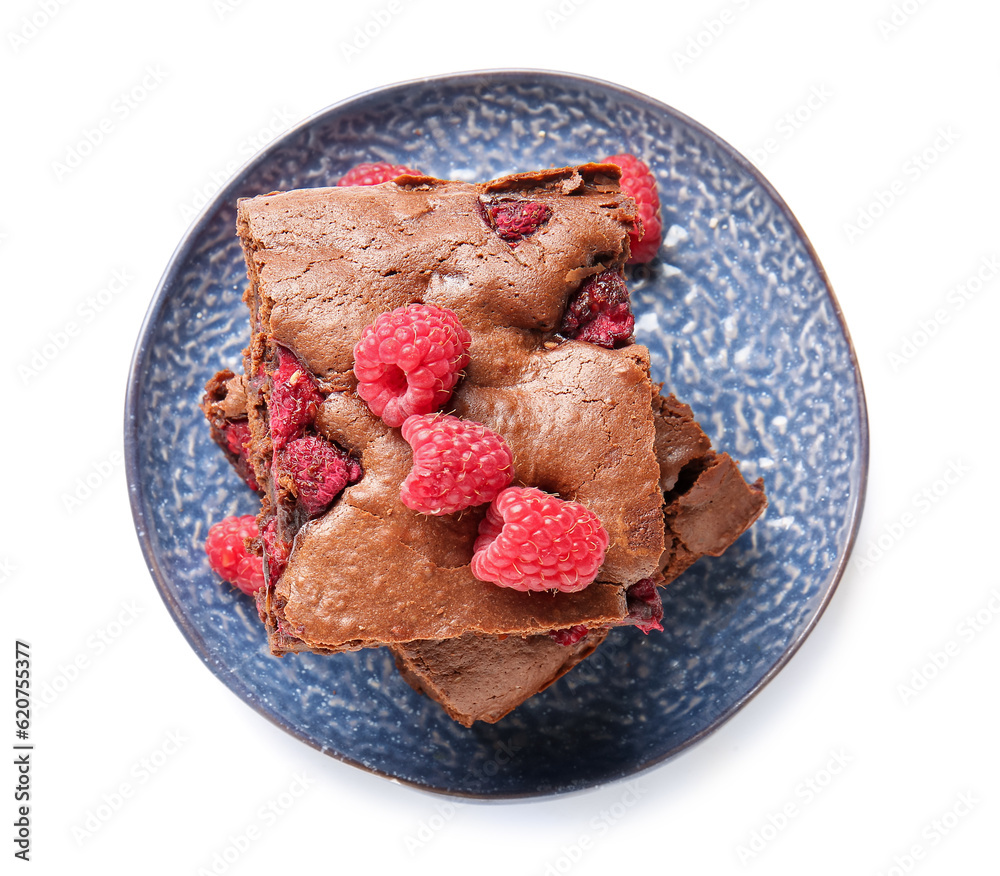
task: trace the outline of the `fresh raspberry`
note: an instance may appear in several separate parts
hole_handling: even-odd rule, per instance
[[[232,456],[234,468],[252,490],[259,491],[259,487],[248,458],[248,448],[251,438],[248,421],[244,419],[226,420],[221,430],[226,449]]]
[[[277,346],[278,366],[271,378],[272,382],[268,404],[269,422],[272,444],[275,451],[281,450],[289,441],[302,435],[305,429],[314,419],[318,408],[324,399],[311,375],[291,352],[282,346]]]
[[[250,596],[265,584],[261,558],[249,552],[245,545],[245,540],[256,537],[258,533],[254,515],[229,516],[210,527],[205,544],[205,548],[211,568],[226,581],[236,586]]]
[[[563,592],[573,592],[583,589],[595,579],[609,544],[609,536],[597,516],[583,505],[548,494],[536,488],[508,487],[495,498],[480,526],[471,563],[472,574],[479,579],[523,591],[559,590]]]
[[[250,431],[248,422],[245,418],[238,420],[227,420],[224,429],[227,449],[232,453],[238,455],[245,455],[247,446],[250,440]]]
[[[369,185],[374,185],[390,181],[403,174],[419,175],[419,171],[414,170],[404,165],[395,165],[385,162],[362,163],[350,169],[338,182],[338,186]]]
[[[557,643],[564,646],[570,646],[575,644],[589,634],[590,630],[586,625],[576,625],[569,628],[549,631],[548,635]]]
[[[270,583],[274,583],[284,571],[292,547],[280,538],[277,531],[277,519],[273,515],[267,522],[260,536],[263,552],[267,565],[267,578]]]
[[[627,615],[623,622],[638,627],[643,633],[647,634],[654,629],[662,631],[663,606],[659,591],[656,585],[657,579],[652,577],[642,579],[627,588],[626,593]]]
[[[621,273],[610,269],[599,274],[588,277],[570,299],[560,329],[565,336],[610,348],[628,343],[634,330],[634,318],[630,306],[629,293]]]
[[[483,215],[490,226],[513,250],[522,239],[535,233],[541,225],[550,218],[552,211],[548,206],[542,203],[525,200],[509,199],[480,201]]]
[[[291,440],[277,456],[279,471],[291,477],[296,498],[310,517],[321,514],[346,485],[360,478],[360,465],[346,453],[324,438],[316,436],[309,436]]]
[[[629,264],[648,262],[656,256],[662,241],[662,221],[660,203],[655,179],[647,165],[634,155],[625,153],[606,157],[603,162],[618,165],[622,172],[620,183],[621,189],[636,202],[641,223],[630,232],[630,251]]]
[[[513,459],[511,451],[503,438],[479,423],[448,415],[410,415],[402,425],[402,437],[413,447],[413,465],[400,490],[401,502],[411,509],[429,515],[450,514],[472,506],[490,502],[513,479]]]
[[[450,397],[469,359],[468,353],[471,337],[453,311],[433,305],[412,304],[378,316],[373,324],[366,327],[354,348],[354,372],[359,382],[358,395],[367,402],[371,410],[391,427],[400,427],[409,415],[431,413],[439,409]]]

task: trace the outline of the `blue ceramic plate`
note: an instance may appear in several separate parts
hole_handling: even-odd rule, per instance
[[[136,530],[157,588],[190,644],[222,682],[257,711],[312,746],[359,767],[437,792],[495,798],[564,793],[636,774],[675,755],[732,716],[786,663],[818,620],[845,566],[862,510],[868,453],[866,412],[857,364],[839,308],[815,254],[785,203],[749,163],[710,131],[661,103],[615,85],[571,75],[536,71],[492,71],[409,82],[360,95],[315,115],[270,146],[238,173],[194,224],[176,251],[151,304],[133,359],[126,409],[127,468]],[[665,633],[646,636],[632,629],[616,629],[593,657],[496,725],[462,728],[402,680],[385,650],[271,658],[251,600],[216,582],[201,547],[209,524],[231,513],[255,513],[256,501],[214,446],[197,405],[206,379],[223,366],[238,370],[248,335],[243,257],[234,232],[236,198],[276,190],[331,185],[350,167],[362,161],[389,160],[444,178],[478,181],[517,171],[588,162],[623,150],[644,157],[658,180],[668,238],[659,260],[635,270],[631,282],[639,341],[652,349],[653,376],[690,405],[717,448],[737,458],[748,481],[763,475],[771,506],[753,528],[720,559],[703,559],[664,592]]]

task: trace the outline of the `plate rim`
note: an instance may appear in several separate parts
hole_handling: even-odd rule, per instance
[[[361,91],[310,114],[251,156],[210,198],[181,237],[164,268],[139,329],[129,366],[124,405],[124,456],[130,508],[145,564],[167,609],[191,647],[219,683],[276,726],[325,755],[363,771],[424,792],[470,801],[495,802],[525,802],[579,794],[615,783],[634,780],[697,745],[736,715],[771,682],[796,654],[824,614],[847,569],[857,539],[867,495],[870,443],[867,405],[860,365],[847,323],[827,273],[809,237],[787,203],[758,168],[727,141],[695,119],[656,98],[623,85],[583,74],[539,68],[521,67],[476,69],[407,79]],[[858,438],[858,484],[848,521],[849,530],[843,551],[814,613],[771,668],[748,691],[702,729],[663,753],[638,765],[625,777],[595,780],[576,789],[512,792],[476,792],[459,790],[401,777],[319,744],[279,716],[264,710],[242,679],[212,657],[205,644],[165,584],[166,577],[156,557],[149,526],[147,498],[141,487],[136,426],[150,335],[169,297],[176,269],[221,202],[231,199],[247,172],[268,159],[271,153],[323,118],[364,102],[421,86],[469,85],[476,80],[512,82],[538,76],[553,86],[565,81],[592,90],[603,90],[652,107],[713,142],[765,191],[802,244],[821,281],[847,347],[857,396]],[[227,681],[223,681],[219,670],[227,670]]]

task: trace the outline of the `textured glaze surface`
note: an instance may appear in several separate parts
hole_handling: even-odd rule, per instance
[[[326,753],[400,780],[457,794],[512,796],[568,792],[633,774],[675,754],[729,717],[783,664],[815,623],[839,578],[860,516],[867,462],[867,424],[859,375],[839,311],[808,243],[780,198],[732,149],[696,124],[648,98],[610,85],[560,74],[511,72],[462,75],[392,87],[360,96],[317,115],[267,149],[234,179],[190,230],[164,275],[138,344],[129,387],[125,424],[128,473],[136,527],[157,587],[191,645],[223,683],[263,714]],[[446,179],[485,180],[508,172],[591,161],[626,149],[645,158],[658,178],[669,244],[653,264],[635,268],[631,280],[639,340],[652,350],[653,376],[690,405],[714,444],[738,460],[748,481],[763,475],[771,507],[722,559],[703,559],[664,592],[664,634],[616,629],[591,659],[496,725],[464,729],[401,680],[387,651],[271,658],[251,600],[215,581],[201,547],[209,524],[230,513],[254,513],[257,502],[212,443],[197,404],[205,381],[220,367],[238,368],[249,331],[241,295],[246,273],[234,231],[236,197],[296,187],[330,185],[359,161],[391,160]]]

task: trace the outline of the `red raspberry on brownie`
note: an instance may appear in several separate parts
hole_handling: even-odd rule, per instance
[[[225,447],[232,456],[236,470],[243,478],[249,487],[256,492],[260,489],[248,458],[248,450],[251,440],[251,435],[247,419],[238,420],[228,420],[220,430],[225,443]]]
[[[411,415],[402,425],[402,437],[413,447],[413,466],[400,489],[400,500],[409,508],[428,515],[450,514],[477,505],[492,501],[500,491],[510,484],[513,477],[513,456],[505,440],[499,435],[479,423],[448,415]]]
[[[317,411],[324,399],[311,375],[291,352],[282,346],[277,346],[278,365],[271,377],[271,387],[268,401],[269,429],[274,450],[279,451],[291,440],[301,436],[314,419]]]
[[[210,527],[205,544],[205,548],[211,568],[226,582],[233,584],[250,596],[265,584],[261,558],[249,552],[245,545],[245,540],[257,537],[258,531],[254,515],[228,516]]]
[[[411,304],[380,315],[373,324],[366,327],[354,348],[354,372],[359,382],[357,393],[389,427],[400,427],[409,415],[433,413],[447,402],[469,360],[470,335],[453,311],[433,305]]]
[[[560,332],[567,337],[592,343],[608,348],[620,347],[629,342],[634,330],[634,318],[630,305],[629,293],[623,276],[618,271],[609,270],[588,277],[570,299],[560,327]]]
[[[627,263],[632,264],[648,262],[656,256],[662,241],[663,230],[660,203],[655,179],[647,165],[640,158],[628,153],[606,157],[602,162],[618,165],[622,173],[619,187],[636,202],[641,223],[629,232],[630,248],[630,256]]]
[[[267,576],[269,583],[274,583],[284,571],[291,551],[291,544],[282,540],[278,533],[276,517],[271,516],[261,532],[260,539],[264,557],[267,562]]]
[[[522,199],[501,199],[480,202],[483,215],[490,226],[513,250],[521,240],[533,234],[550,218],[552,211],[546,204]]]
[[[375,185],[390,181],[403,174],[417,175],[421,173],[404,165],[396,165],[385,162],[377,162],[373,163],[361,163],[350,169],[338,182],[338,186],[367,185]]]
[[[609,544],[609,536],[598,517],[583,505],[528,487],[507,487],[493,501],[480,525],[471,563],[472,574],[478,579],[522,591],[558,590],[564,592],[575,592],[583,589],[595,580]]]
[[[298,501],[310,517],[316,516],[324,511],[347,484],[357,480],[361,473],[360,464],[329,441],[319,436],[307,436],[290,441],[278,457],[279,474],[286,474],[292,483],[292,488]]]

